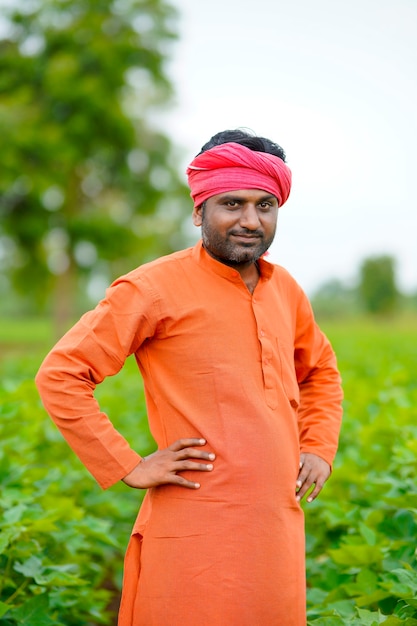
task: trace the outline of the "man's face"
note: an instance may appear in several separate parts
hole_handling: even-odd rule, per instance
[[[211,197],[201,206],[195,209],[193,213],[193,221],[196,226],[201,226],[202,237],[204,246],[211,256],[228,265],[235,266],[251,264],[261,257],[270,246],[275,235],[278,212],[278,198],[263,190],[251,189],[226,192]]]

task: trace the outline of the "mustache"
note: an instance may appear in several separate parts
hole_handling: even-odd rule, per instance
[[[242,236],[250,236],[262,238],[264,236],[262,231],[256,230],[245,229],[237,230],[234,229],[229,231],[229,235]]]

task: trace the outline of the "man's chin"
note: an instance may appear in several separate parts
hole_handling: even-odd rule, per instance
[[[263,255],[265,251],[246,250],[238,254],[233,255],[230,259],[230,264],[233,264],[237,266],[247,264],[254,263]]]
[[[243,247],[236,251],[236,259],[240,262],[246,262],[244,263],[252,262],[256,262],[267,250],[264,245],[260,246],[259,245],[255,247],[251,246]]]
[[[219,246],[215,247],[210,245],[211,242],[203,239],[203,244],[207,251],[212,257],[229,266],[239,268],[240,266],[255,263],[266,251],[269,246],[261,245],[254,246],[249,244],[245,245],[238,245],[223,247]]]

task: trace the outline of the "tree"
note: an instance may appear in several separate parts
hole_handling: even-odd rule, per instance
[[[44,305],[50,292],[55,292],[60,317],[67,318],[81,283],[91,285],[99,276],[111,277],[157,255],[170,252],[182,243],[179,234],[187,192],[176,171],[172,146],[164,135],[153,128],[149,120],[151,111],[170,100],[171,88],[164,72],[166,46],[173,39],[172,24],[175,12],[164,0],[23,0],[13,5],[7,15],[7,28],[0,40],[0,120],[2,152],[2,167],[0,187],[0,256],[15,286],[30,296],[38,307]]]
[[[386,255],[376,256],[364,260],[360,269],[360,281],[359,290],[363,304],[368,312],[375,314],[379,313],[385,314],[394,312],[397,306],[399,293],[396,283],[395,268],[395,258]]]

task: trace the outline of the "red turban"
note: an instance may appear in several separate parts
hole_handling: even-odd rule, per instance
[[[214,147],[198,155],[191,163],[187,169],[188,180],[195,208],[199,206],[209,197],[232,190],[249,189],[259,189],[264,190],[277,197],[280,207],[284,204],[288,198],[291,187],[291,171],[281,158],[265,152],[254,151],[240,144],[229,142]]]

